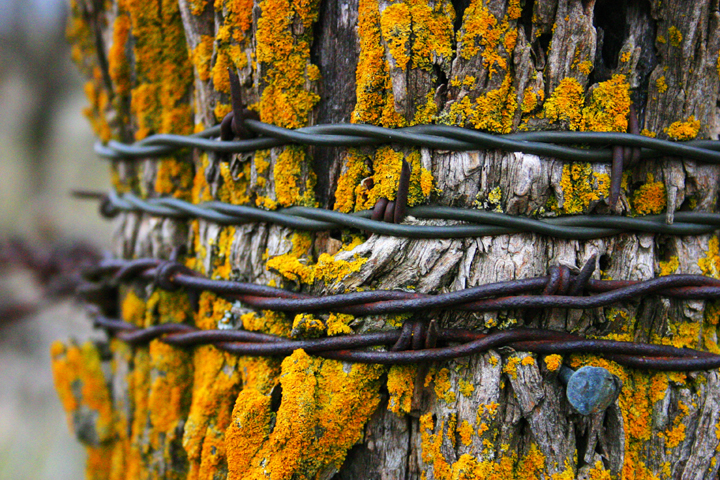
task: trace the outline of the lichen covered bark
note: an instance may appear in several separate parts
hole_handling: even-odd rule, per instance
[[[430,123],[458,125],[495,133],[530,130],[627,131],[631,104],[639,114],[643,134],[676,140],[712,137],[720,129],[716,104],[720,82],[720,24],[712,2],[613,2],[482,0],[364,0],[341,2],[279,0],[153,1],[116,0],[89,10],[86,2],[74,1],[69,29],[74,58],[87,78],[88,115],[100,139],[136,140],[154,133],[190,133],[217,124],[230,109],[227,68],[238,71],[244,100],[265,122],[296,129],[321,119],[397,127]],[[88,447],[88,478],[272,478],[397,478],[458,480],[476,478],[709,478],[718,471],[720,400],[717,373],[651,373],[624,368],[594,356],[545,357],[505,350],[434,365],[399,367],[352,365],[313,357],[300,350],[285,359],[233,357],[209,345],[183,351],[157,341],[135,349],[114,340],[107,346],[56,345],[52,350],[56,383],[73,429]],[[126,258],[178,254],[187,266],[215,279],[237,279],[317,294],[372,288],[400,288],[432,293],[544,274],[555,263],[577,268],[595,254],[600,258],[598,278],[643,279],[674,273],[700,273],[720,278],[720,250],[717,236],[677,237],[626,234],[592,241],[557,240],[529,233],[463,240],[412,240],[345,231],[340,239],[263,224],[223,226],[202,220],[179,221],[126,213],[119,217],[115,253]],[[410,205],[432,202],[524,215],[609,214],[609,167],[493,151],[456,153],[394,146],[334,150],[295,146],[224,157],[213,153],[185,152],[165,159],[116,163],[115,188],[144,196],[173,195],[198,203],[213,200],[268,208],[325,203],[343,213],[371,208],[379,198],[394,199],[403,159],[411,165]],[[479,315],[429,312],[441,326],[492,329],[526,325],[574,331],[591,336],[718,350],[718,305],[650,298],[589,311],[503,312]],[[122,290],[122,316],[140,327],[180,321],[202,328],[236,328],[301,338],[398,328],[410,315],[359,317],[326,312],[311,315],[256,312],[207,292],[194,297],[133,283]],[[623,215],[669,214],[681,208],[709,211],[718,203],[718,168],[676,158],[644,163],[624,173],[619,210]],[[620,399],[602,417],[583,418],[571,412],[557,377],[560,362],[606,366],[625,382]],[[328,56],[327,50],[341,52],[341,61]],[[316,192],[316,178],[327,191]]]

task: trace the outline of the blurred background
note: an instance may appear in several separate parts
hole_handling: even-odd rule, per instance
[[[106,191],[110,186],[107,164],[94,155],[92,148],[95,139],[81,111],[87,104],[83,92],[83,80],[70,60],[69,49],[64,33],[69,0],[0,0],[0,250],[0,352],[0,480],[37,479],[83,479],[85,455],[83,447],[69,434],[66,418],[54,389],[50,365],[49,349],[52,341],[72,337],[82,340],[100,335],[92,332],[89,320],[75,303],[61,295],[50,298],[47,293],[48,269],[26,269],[28,263],[41,263],[46,266],[50,257],[71,258],[62,248],[84,244],[103,250],[110,244],[111,226],[97,215],[97,203],[71,199],[70,189],[79,188]]]

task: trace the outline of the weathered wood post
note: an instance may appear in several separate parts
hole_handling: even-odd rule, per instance
[[[266,123],[292,128],[321,123],[353,122],[395,127],[432,123],[466,126],[500,134],[525,130],[626,131],[632,103],[647,135],[674,139],[717,138],[720,73],[720,18],[717,1],[443,0],[179,0],[73,0],[69,32],[75,59],[87,77],[88,115],[101,140],[135,141],[154,133],[188,134],[218,124],[231,109],[227,68],[239,71],[243,97]],[[235,357],[210,346],[181,350],[158,341],[134,349],[114,339],[106,346],[57,344],[52,353],[57,385],[72,428],[89,449],[87,478],[318,479],[714,478],[719,468],[720,394],[718,372],[670,373],[633,370],[590,355],[565,357],[571,365],[604,365],[624,382],[619,400],[600,416],[585,418],[572,412],[557,376],[558,358],[501,350],[421,368],[340,363],[296,351],[287,358]],[[596,254],[602,278],[642,280],[673,272],[720,276],[720,248],[717,235],[673,236],[628,233],[590,241],[565,240],[527,233],[459,240],[415,240],[345,232],[341,239],[258,223],[233,226],[131,213],[118,216],[114,254],[123,258],[168,257],[180,246],[186,246],[185,265],[214,278],[235,279],[317,293],[377,289],[407,289],[435,293],[509,279],[545,275],[551,265],[579,267]],[[529,154],[482,151],[458,153],[398,146],[350,149],[290,146],[220,159],[217,155],[188,150],[162,159],[113,162],[114,188],[146,197],[171,196],[194,202],[213,200],[268,208],[319,205],[345,212],[370,208],[383,196],[393,198],[403,158],[412,166],[409,203],[469,206],[523,216],[609,213],[609,165],[562,162]],[[440,325],[478,329],[530,325],[608,338],[686,346],[717,352],[718,306],[714,303],[650,297],[592,310],[507,311],[484,314],[430,312]],[[205,329],[223,326],[296,337],[382,330],[399,326],[408,315],[357,317],[333,314],[299,315],[254,311],[204,292],[198,299],[138,283],[121,289],[122,318],[141,326],[183,321]],[[641,163],[625,172],[618,209],[624,215],[716,209],[719,168],[670,157]]]

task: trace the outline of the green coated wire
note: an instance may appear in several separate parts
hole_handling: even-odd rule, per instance
[[[397,224],[372,220],[370,211],[357,212],[349,214],[323,209],[298,206],[272,211],[246,206],[234,205],[215,201],[194,204],[175,198],[158,198],[143,200],[128,192],[121,196],[111,190],[102,211],[105,216],[113,216],[121,212],[141,212],[153,215],[175,218],[198,218],[226,225],[240,225],[252,222],[264,222],[307,231],[322,231],[346,228],[351,228],[381,235],[420,239],[465,238],[520,233],[533,233],[557,238],[585,240],[606,237],[626,232],[637,232],[673,235],[695,235],[713,232],[720,224],[720,214],[701,212],[676,212],[674,224],[667,224],[665,215],[630,217],[600,215],[578,215],[539,219],[473,209],[439,206],[421,206],[408,209],[408,215],[419,219],[464,222],[460,224],[435,225]]]
[[[720,163],[720,141],[708,140],[685,142],[675,142],[626,133],[602,132],[561,132],[557,131],[527,132],[504,135],[497,135],[448,125],[422,125],[397,129],[358,124],[340,124],[320,125],[291,130],[253,120],[245,120],[244,125],[264,137],[234,141],[221,141],[211,138],[219,135],[219,126],[188,136],[164,134],[154,135],[133,144],[125,144],[115,141],[96,145],[95,150],[98,155],[112,160],[137,159],[166,155],[183,148],[194,148],[221,153],[240,153],[292,144],[340,147],[358,147],[387,144],[393,144],[452,151],[467,151],[483,149],[497,149],[514,152],[521,152],[556,158],[564,161],[609,162],[613,159],[609,146],[627,146],[641,149],[641,158],[655,158],[661,156],[673,156],[714,164]],[[594,148],[583,148],[568,146],[573,144]]]

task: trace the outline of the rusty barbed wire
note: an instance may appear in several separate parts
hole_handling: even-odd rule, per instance
[[[99,251],[87,243],[76,241],[68,241],[49,244],[34,242],[21,238],[0,238],[0,272],[13,268],[29,271],[32,275],[33,279],[43,292],[42,300],[16,302],[4,296],[0,301],[0,327],[25,318],[37,312],[47,305],[47,301],[57,300],[72,295],[83,281],[80,271],[98,262],[101,257]]]
[[[171,323],[142,328],[127,322],[98,315],[94,320],[94,326],[104,329],[111,335],[132,345],[142,345],[156,339],[180,348],[202,345],[213,345],[222,350],[236,355],[259,356],[286,356],[299,349],[318,356],[357,363],[406,364],[441,361],[473,355],[504,347],[541,354],[568,354],[575,353],[598,354],[625,366],[644,369],[686,371],[720,368],[720,355],[691,349],[670,346],[598,339],[587,339],[579,335],[556,331],[526,328],[510,329],[487,334],[464,329],[452,329],[438,328],[435,322],[406,321],[400,329],[386,331],[311,339],[295,339],[244,330],[201,330],[191,325]],[[374,347],[386,347],[386,350],[360,350]]]
[[[302,207],[291,207],[273,211],[248,206],[236,205],[214,201],[195,204],[180,199],[167,197],[142,199],[131,193],[119,194],[112,190],[108,193],[76,191],[76,197],[101,199],[100,213],[109,219],[123,212],[137,212],[172,218],[197,218],[225,225],[241,225],[254,222],[270,223],[305,231],[322,231],[352,228],[375,234],[420,239],[463,238],[521,233],[533,233],[558,238],[585,240],[606,237],[629,232],[635,232],[674,235],[700,235],[714,232],[720,225],[720,213],[700,212],[674,212],[674,223],[668,224],[666,215],[652,215],[636,217],[626,217],[610,215],[573,215],[539,219],[473,209],[441,206],[425,206],[413,207],[399,213],[395,212],[396,208],[379,202],[377,210],[345,213],[320,208]],[[389,223],[379,219],[389,213],[393,218],[402,218],[406,215],[425,220],[440,220],[466,223],[450,225],[425,225]]]
[[[237,300],[252,308],[295,313],[332,312],[351,314],[357,316],[443,310],[481,312],[535,308],[553,308],[586,309],[604,307],[650,295],[659,295],[679,299],[720,299],[720,280],[702,275],[670,275],[642,281],[618,280],[596,280],[590,278],[595,268],[596,259],[593,255],[577,275],[565,266],[551,267],[549,275],[531,278],[497,282],[445,293],[429,294],[396,290],[375,290],[329,295],[314,295],[245,282],[210,279],[176,261],[145,258],[132,260],[114,259],[101,260],[96,266],[85,271],[85,278],[91,283],[78,291],[82,295],[89,295],[107,284],[113,285],[138,279],[153,282],[160,288],[172,290],[183,288],[194,291],[211,291],[232,300]]]

